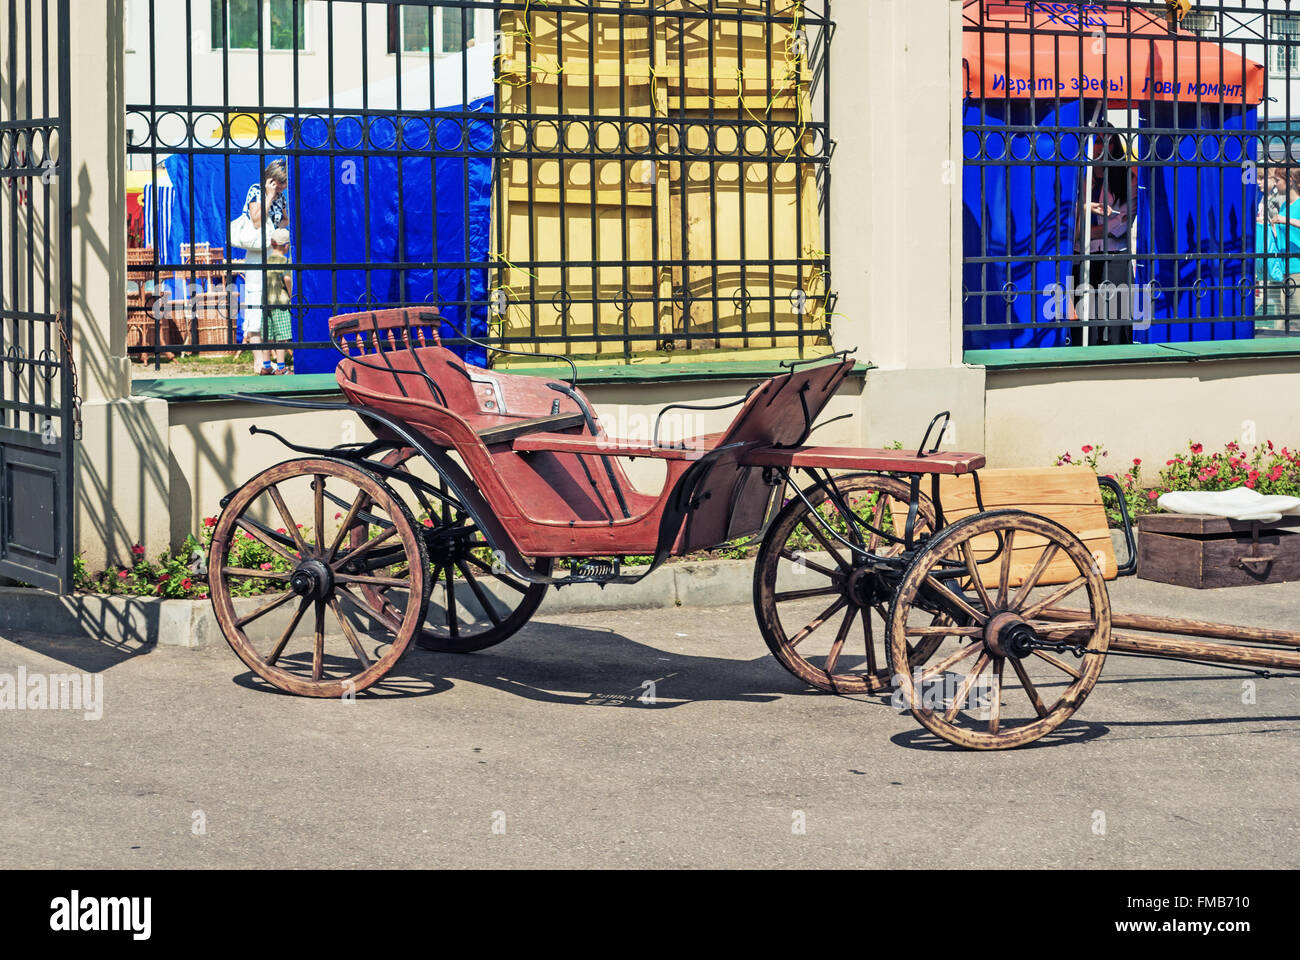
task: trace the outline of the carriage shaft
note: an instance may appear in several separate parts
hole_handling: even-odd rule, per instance
[[[1112,627],[1128,629],[1239,641],[1257,644],[1274,645],[1300,649],[1300,632],[1263,628],[1239,626],[1195,620],[1147,615],[1113,614],[1111,618]],[[1036,619],[1066,622],[1076,621],[1085,615],[1083,611],[1050,608],[1039,613]]]
[[[1165,637],[1153,637],[1122,633],[1112,633],[1109,649],[1114,652],[1135,653],[1216,663],[1286,670],[1300,670],[1300,651],[1289,651]]]

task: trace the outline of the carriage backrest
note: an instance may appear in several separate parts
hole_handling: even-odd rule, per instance
[[[825,408],[855,364],[850,358],[834,363],[799,368],[770,379],[753,391],[719,441],[719,445],[744,444],[736,453],[729,454],[715,465],[698,494],[702,506],[690,515],[679,546],[684,552],[712,548],[735,539],[755,534],[763,528],[777,488],[765,482],[763,468],[742,466],[736,461],[742,450],[771,446],[789,447],[801,444],[816,419]]]

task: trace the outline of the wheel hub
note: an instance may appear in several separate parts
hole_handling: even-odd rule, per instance
[[[327,599],[332,593],[334,588],[334,576],[329,566],[320,560],[310,559],[299,564],[291,574],[289,582],[291,589],[299,596],[319,601]]]
[[[1020,660],[1030,656],[1038,644],[1039,638],[1033,627],[1014,613],[1003,612],[990,619],[985,629],[985,641],[989,651],[996,656]]]
[[[880,603],[889,601],[892,595],[874,568],[864,566],[856,569],[849,575],[845,583],[845,593],[850,602],[857,607],[868,608]]]

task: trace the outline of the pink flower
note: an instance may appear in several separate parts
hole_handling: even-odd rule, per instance
[[[181,584],[182,588],[188,590],[194,585],[192,579],[187,577],[182,580]]]
[[[170,574],[162,574],[159,578],[159,582],[160,584],[169,580],[171,576]]]
[[[1203,452],[1203,445],[1199,443],[1195,443],[1191,445],[1191,451],[1195,454],[1199,454]]]
[[[1158,494],[1154,491],[1148,491],[1148,500],[1155,500],[1158,498]]]
[[[208,517],[203,520],[205,526],[210,528],[215,526],[217,522],[217,519],[213,517]]]
[[[423,522],[424,527],[433,527],[433,523],[431,519],[426,518]]]
[[[1094,449],[1092,445],[1084,445],[1081,449],[1084,454],[1091,453]]]
[[[129,576],[128,571],[124,570],[118,571],[118,579],[125,579]]]
[[[271,571],[273,568],[273,564],[270,562],[265,562],[260,565],[260,569],[264,571]]]
[[[1136,466],[1140,466],[1142,462],[1143,461],[1139,458],[1134,458],[1133,463]]]
[[[146,549],[140,544],[136,544],[131,547],[131,553],[135,556],[140,557],[144,555]]]

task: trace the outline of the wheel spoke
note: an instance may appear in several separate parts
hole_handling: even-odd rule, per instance
[[[811,569],[828,577],[833,579],[842,575],[795,553],[787,547],[781,549],[780,556],[798,565]]]
[[[862,619],[869,675],[874,676],[879,672],[874,644],[873,627],[871,619],[871,610],[864,606],[860,611]]]
[[[295,564],[299,561],[299,557],[294,556],[288,549],[258,527],[241,516],[235,523],[238,527],[289,562]]]
[[[873,529],[869,533],[866,551],[874,554],[881,537],[876,531],[882,529],[883,515],[889,499],[887,494],[879,492],[876,506],[871,523]]]
[[[975,643],[966,646],[945,658],[922,673],[920,678],[921,682],[940,676],[953,666],[962,661],[976,654],[981,652],[985,649],[983,643]]]
[[[466,579],[478,602],[495,626],[499,626],[502,622],[502,618],[496,609],[492,599],[473,576],[468,567],[463,561],[457,560],[456,565]]]
[[[843,589],[837,585],[793,591],[788,591],[774,594],[773,601],[779,603],[841,593]]]
[[[1081,576],[1062,587],[1050,596],[1028,608],[1019,612],[1024,620],[1031,620],[1046,608],[1053,606],[1058,602],[1087,584],[1088,580],[1087,576]]]
[[[270,666],[274,666],[302,619],[311,602],[309,597],[303,597],[294,616],[274,648],[265,661]]]
[[[949,723],[953,722],[961,711],[973,685],[978,677],[991,660],[986,650],[980,656],[971,671],[966,675],[958,689],[951,704],[943,717]]]
[[[338,584],[338,596],[347,600],[368,616],[373,618],[395,635],[401,634],[401,623],[385,611],[375,609],[354,594],[346,584]]]
[[[335,582],[388,588],[403,587],[409,587],[409,579],[354,575],[335,574]]]
[[[353,627],[344,614],[336,596],[331,596],[329,600],[330,607],[341,627],[349,644],[362,665],[362,669],[368,669],[372,663]]]
[[[818,522],[809,518],[802,520],[802,524],[843,570],[850,570],[851,566],[840,555],[823,533]]]
[[[849,602],[841,596],[819,616],[801,630],[789,640],[789,646],[793,649],[807,637],[820,628],[823,624]]]
[[[983,624],[987,622],[988,617],[973,607],[963,598],[954,593],[945,585],[934,578],[932,574],[927,573],[926,578],[927,584],[946,598],[978,623]]]
[[[836,667],[850,629],[855,618],[855,611],[850,607],[846,612],[826,660],[824,669],[827,675],[833,679]]]
[[[1039,717],[1045,717],[1049,714],[1039,694],[1020,661],[1014,657],[1009,659],[1028,697]]]
[[[324,521],[325,485],[325,477],[317,474],[314,479],[313,487],[315,492],[314,517],[315,524],[314,537],[316,547],[319,552],[324,553]]]
[[[1008,596],[1010,575],[1012,560],[1014,535],[1016,531],[1012,528],[1007,530],[1003,542],[1003,553],[1000,566],[1000,576],[997,591],[996,606],[999,611],[1006,608]]]
[[[964,637],[979,636],[984,633],[984,628],[980,626],[970,626],[960,627],[953,625],[932,625],[930,626],[921,626],[909,627],[905,629],[905,636],[911,637],[956,636]]]
[[[297,595],[287,591],[280,594],[274,599],[241,619],[236,620],[236,626],[241,629],[248,624],[253,622],[281,606]]]
[[[444,568],[447,574],[446,583],[446,606],[449,632],[452,639],[459,639],[459,623],[456,608],[456,602],[454,582],[454,570],[451,564],[447,564]]]
[[[989,706],[990,712],[988,730],[990,734],[995,734],[999,731],[1000,721],[1001,697],[1003,672],[1005,664],[1005,658],[997,658],[994,664],[993,675],[992,698]]]
[[[289,580],[290,574],[286,572],[280,572],[248,569],[232,567],[222,567],[222,573],[227,576],[236,576],[248,578],[278,581]]]
[[[358,514],[368,498],[365,492],[361,490],[353,502],[338,532],[335,537],[325,558],[327,563],[332,563],[345,537],[352,527]]]
[[[318,599],[315,604],[315,623],[312,677],[312,681],[319,681],[323,678],[324,658],[324,617],[325,603]]]
[[[992,611],[993,603],[989,593],[983,582],[978,563],[977,564],[971,543],[968,539],[962,545],[963,557],[971,576],[972,583],[982,602],[986,611]]]
[[[277,486],[273,484],[266,489],[271,497],[285,525],[286,531],[293,540],[301,556],[305,558],[310,554],[301,533],[296,524],[292,515],[279,491]]]
[[[1032,651],[1034,655],[1040,658],[1071,676],[1075,679],[1082,679],[1082,673],[1067,663],[1041,650],[1036,649]]]
[[[396,524],[386,527],[384,532],[377,537],[354,549],[340,559],[331,564],[335,569],[339,569],[367,553],[396,535],[398,531]]]
[[[1056,543],[1050,543],[1043,551],[1034,567],[1011,602],[1011,609],[1018,609],[1028,598],[1031,591],[1037,584],[1060,548]]]

